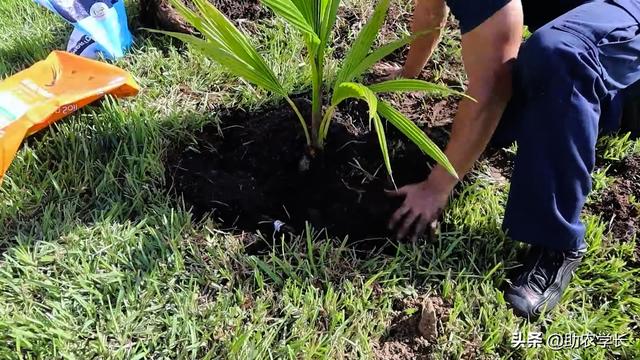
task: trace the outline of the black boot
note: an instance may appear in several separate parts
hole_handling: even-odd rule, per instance
[[[544,309],[549,310],[556,306],[560,300],[578,266],[582,261],[585,251],[563,251],[548,249],[533,245],[529,250],[523,265],[516,269],[505,289],[505,299],[511,306],[516,314],[531,320],[537,319]]]

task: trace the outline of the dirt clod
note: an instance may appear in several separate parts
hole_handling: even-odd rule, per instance
[[[436,340],[438,336],[437,325],[437,316],[435,307],[432,300],[429,298],[427,298],[423,301],[422,306],[421,317],[418,326],[418,330],[421,335],[428,340],[432,342]]]
[[[387,330],[387,334],[374,345],[373,349],[376,359],[431,359],[431,348],[437,337],[438,329],[448,316],[450,310],[439,297],[401,299],[397,304],[395,314]],[[428,329],[426,337],[422,331]]]
[[[176,11],[169,3],[169,0],[140,0],[140,15],[141,23],[146,26],[153,27],[163,30],[192,34],[194,30]]]

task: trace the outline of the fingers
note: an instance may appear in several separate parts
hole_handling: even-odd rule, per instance
[[[429,239],[434,240],[436,239],[436,234],[438,227],[438,221],[432,221],[430,225],[428,230],[429,232]]]
[[[411,236],[411,240],[412,242],[416,242],[419,236],[421,236],[425,231],[429,225],[429,221],[425,219],[421,216],[416,223],[415,227],[414,228],[413,235]]]
[[[389,72],[388,74],[380,79],[382,81],[386,81],[395,80],[399,79],[401,74],[402,70],[400,67],[399,69]]]
[[[402,72],[402,66],[394,63],[377,63],[373,68],[373,72],[381,77],[378,81],[394,80],[398,78]]]
[[[414,185],[408,185],[396,191],[385,191],[387,196],[404,197],[405,199],[402,205],[391,217],[388,226],[389,230],[396,229],[397,240],[405,239],[409,234],[411,241],[415,242],[426,230],[430,230],[428,236],[435,232],[435,223],[441,210],[437,209],[431,207],[432,203],[429,199],[421,195],[421,189]],[[420,201],[415,201],[415,197],[419,197]]]
[[[420,215],[413,212],[409,212],[405,217],[402,226],[398,229],[397,234],[397,239],[400,240],[400,239],[404,239],[409,232],[413,224]]]
[[[406,197],[407,193],[405,188],[400,188],[402,189],[394,190],[384,190],[385,194],[386,195],[390,197]]]
[[[390,230],[394,229],[403,217],[411,210],[409,206],[403,205],[393,214],[388,225],[388,229]]]

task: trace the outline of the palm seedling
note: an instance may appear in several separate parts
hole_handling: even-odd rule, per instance
[[[331,97],[327,106],[323,106],[323,88],[327,86],[324,75],[325,58],[336,20],[340,0],[262,0],[263,3],[300,33],[306,46],[312,79],[312,114],[310,126],[273,71],[244,34],[215,7],[206,0],[192,0],[197,10],[191,10],[179,0],[171,0],[172,5],[189,23],[201,33],[202,38],[186,34],[162,31],[191,45],[222,66],[231,73],[284,98],[292,108],[300,122],[311,154],[316,154],[323,149],[331,121],[338,105],[345,100],[352,98],[363,100],[368,104],[369,120],[376,132],[387,171],[392,177],[392,171],[383,122],[384,118],[412,141],[425,153],[455,176],[455,170],[441,150],[426,135],[420,128],[389,103],[377,97],[379,93],[394,92],[424,91],[441,95],[461,94],[445,87],[424,81],[404,79],[390,80],[367,86],[357,81],[368,69],[395,50],[409,43],[413,37],[407,36],[371,51],[373,45],[386,17],[390,0],[379,0],[371,17],[356,38],[341,65],[332,88]]]

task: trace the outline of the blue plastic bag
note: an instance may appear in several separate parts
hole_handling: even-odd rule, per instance
[[[123,56],[125,51],[131,46],[133,39],[128,27],[124,0],[33,0],[61,16],[75,27],[67,47],[67,51],[90,58],[95,58],[100,54],[109,59],[115,59]]]

